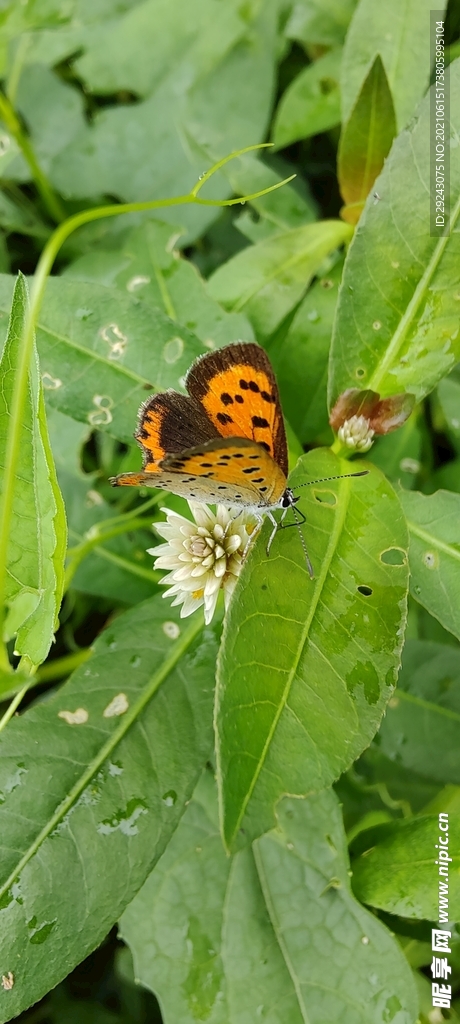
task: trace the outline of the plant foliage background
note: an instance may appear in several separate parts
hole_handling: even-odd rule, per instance
[[[3,4],[0,25],[0,331],[0,479],[2,483],[0,594],[5,603],[0,671],[0,976],[0,1021],[153,1022],[404,1024],[431,1021],[431,930],[438,920],[436,852],[438,812],[450,815],[451,1020],[460,1019],[460,763],[460,235],[460,3],[449,1],[446,26],[450,82],[450,234],[429,235],[430,9],[427,0],[246,0],[30,0]],[[265,555],[266,527],[249,556],[222,631],[221,615],[205,629],[201,610],[185,621],[165,601],[149,556],[162,503],[186,514],[186,503],[171,496],[110,488],[109,476],[140,467],[140,454],[132,438],[139,405],[152,391],[178,387],[196,355],[238,339],[257,340],[268,352],[278,379],[288,432],[293,486],[350,471],[349,453],[329,427],[329,410],[347,387],[413,396],[414,412],[398,431],[378,438],[364,459],[369,476],[316,485],[300,492],[314,581],[307,574],[297,530],[277,533],[270,558]],[[23,361],[31,277],[56,225],[97,206],[170,201],[182,195],[191,201],[89,221],[66,238],[45,288],[30,361]],[[267,141],[274,145],[229,160],[205,182],[199,204],[190,193],[207,168],[232,152]],[[241,205],[209,205],[263,192],[294,174],[293,181]]]

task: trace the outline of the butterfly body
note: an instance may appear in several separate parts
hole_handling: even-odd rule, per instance
[[[256,343],[235,343],[198,358],[189,370],[185,382],[188,396],[171,390],[150,397],[141,407],[136,437],[143,454],[143,471],[121,474],[111,481],[117,485],[160,487],[191,500],[253,510],[258,514],[290,506],[296,502],[287,486],[287,449],[285,431],[276,380],[266,353]]]

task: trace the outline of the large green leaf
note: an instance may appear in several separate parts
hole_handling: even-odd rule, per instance
[[[364,852],[352,862],[354,892],[363,902],[403,917],[438,921],[440,895],[447,896],[448,920],[458,920],[460,913],[460,814],[448,813],[447,851],[452,863],[444,862],[444,874],[440,873],[436,861],[442,846],[438,838],[446,839],[446,833],[440,830],[438,815],[427,815],[376,827],[360,834],[357,841]]]
[[[408,640],[403,651],[402,667],[397,690],[391,699],[379,733],[379,750],[397,763],[439,782],[460,784],[460,753],[458,740],[460,727],[460,649],[444,644],[431,643],[421,640]]]
[[[418,493],[400,490],[400,497],[407,520],[410,540],[409,555],[411,575],[411,593],[443,626],[460,639],[460,495],[442,489],[429,496]]]
[[[2,6],[2,15],[0,27],[0,73],[3,78],[15,49],[11,45],[12,41],[17,39],[23,33],[33,34],[34,30],[39,30],[44,28],[51,29],[70,21],[73,11],[75,0],[71,0],[64,12],[61,0],[49,0],[45,3],[39,4],[19,4],[14,0],[7,0]]]
[[[340,96],[339,83],[342,51],[338,48],[327,53],[301,71],[283,94],[276,115],[273,131],[273,141],[277,149],[283,148],[295,141],[324,132],[340,123]]]
[[[131,441],[137,418],[138,408],[149,392],[177,386],[193,360],[204,348],[194,334],[135,296],[116,289],[53,277],[48,282],[37,329],[37,339],[43,382],[50,404],[76,419],[109,432],[123,441]],[[6,324],[6,312],[9,308],[13,279],[3,274],[0,278],[0,315]]]
[[[365,477],[309,486],[303,493],[299,507],[308,517],[304,535],[316,576],[313,582],[308,576],[298,530],[290,529],[275,536],[270,559],[263,552],[271,527],[267,524],[244,569],[236,597],[227,614],[223,644],[219,655],[216,722],[218,767],[223,833],[227,847],[260,834],[273,825],[276,801],[286,792],[300,795],[328,787],[366,747],[377,728],[396,679],[404,626],[408,570],[406,557],[407,535],[400,505],[390,485],[375,468]],[[300,461],[290,480],[291,487],[349,471],[350,467],[327,450],[316,450]]]
[[[38,64],[26,66],[20,78],[16,103],[17,109],[25,119],[37,157],[43,170],[48,173],[52,161],[61,150],[65,148],[84,127],[83,100],[81,94],[75,89],[65,84],[47,67]],[[19,155],[5,167],[5,162],[0,160],[0,172],[9,179],[23,182],[31,180],[31,171],[23,156]],[[14,150],[14,140],[11,139],[10,150]]]
[[[168,0],[148,0],[126,16],[128,23],[137,22],[136,32],[128,37],[122,20],[109,31],[103,26],[81,60],[83,73],[90,76],[91,86],[100,89],[124,88],[138,93],[139,88],[150,89],[147,99],[101,111],[54,161],[50,173],[54,185],[66,195],[77,198],[107,194],[134,201],[165,198],[186,194],[199,176],[216,159],[264,138],[270,111],[276,55],[278,5],[276,0],[260,5],[252,0],[242,8],[238,0],[223,4],[216,0],[177,0],[172,6]],[[190,205],[181,210],[181,221],[191,238],[195,238],[217,217],[217,209]],[[225,176],[219,173],[206,186],[202,198],[227,198],[230,190]],[[149,18],[149,30],[155,42],[150,49],[145,43],[146,29],[137,19]],[[164,219],[177,223],[177,209],[163,210]]]
[[[76,63],[77,70],[91,92],[110,95],[121,90],[128,90],[140,96],[150,95],[170,79],[180,80],[186,68],[188,73],[188,86],[222,62],[226,55],[247,32],[247,19],[240,10],[239,0],[229,0],[223,9],[218,0],[195,0],[193,5],[181,2],[172,5],[168,0],[145,0],[114,20],[98,25],[88,40],[84,54]],[[254,6],[252,1],[247,12],[252,21]]]
[[[121,933],[133,952],[136,977],[159,997],[164,1024],[193,1024],[197,1019],[217,1024],[251,1024],[260,1018],[271,1024],[318,1024],[326,1020],[355,1024],[379,1024],[386,1019],[402,1024],[412,1024],[416,1015],[416,1001],[407,963],[388,931],[357,903],[350,891],[346,845],[337,798],[330,791],[305,801],[286,800],[280,805],[277,831],[263,837],[253,848],[228,859],[220,843],[212,778],[203,778],[163,858],[121,918]]]
[[[338,178],[340,190],[346,205],[340,214],[346,221],[354,224],[358,221],[368,195],[376,177],[380,173],[396,132],[394,108],[384,67],[378,54],[365,80],[349,118],[343,128],[338,151]]]
[[[327,380],[330,343],[337,301],[338,290],[343,270],[343,260],[339,259],[336,264],[320,273],[300,304],[284,337],[270,346],[269,354],[277,377],[284,413],[302,443],[306,445],[320,438],[324,444],[332,436],[327,409]]]
[[[28,377],[26,404],[22,416],[20,450],[15,476],[6,570],[6,601],[8,609],[5,624],[6,638],[15,637],[15,650],[37,666],[45,659],[53,639],[63,588],[63,569],[66,541],[66,526],[64,508],[56,477],[49,441],[35,347]],[[0,394],[0,473],[3,493],[6,498],[4,474],[8,434],[11,423],[12,400],[16,379],[28,299],[25,279],[20,275],[14,289],[7,337],[0,364],[2,383]]]
[[[0,1021],[5,1022],[41,997],[101,942],[128,902],[133,898],[170,838],[212,746],[211,718],[216,639],[212,630],[203,632],[200,615],[185,625],[158,595],[115,620],[96,642],[93,655],[55,695],[10,723],[0,739],[2,860],[0,957],[4,971],[14,974],[14,989],[0,994]]]
[[[335,46],[343,42],[357,0],[295,0],[284,32],[288,38],[295,39],[307,44],[316,44],[322,46]]]
[[[302,297],[309,283],[327,254],[348,240],[352,229],[339,221],[330,220],[308,225],[275,234],[253,246],[246,248],[220,267],[209,280],[209,293],[227,309],[237,312],[244,312],[250,320],[259,338],[266,337],[273,333],[284,318]]]
[[[369,70],[377,55],[381,56],[393,97],[398,127],[402,129],[410,117],[428,85],[430,74],[430,0],[386,0],[385,4],[376,5],[375,0],[359,0],[346,39],[342,67],[341,95],[343,120],[347,120]],[[447,3],[440,3],[439,16]]]
[[[417,1020],[417,1001],[408,966],[392,935],[356,902],[350,889],[349,865],[339,803],[332,790],[302,801],[286,798],[279,807],[277,831],[259,839],[255,845],[257,867],[262,888],[276,934],[289,962],[291,977],[295,978],[305,1021],[310,1009],[312,1022],[339,1021],[344,1024],[390,1021],[395,1024]]]
[[[460,186],[460,147],[453,145],[450,151],[451,231],[443,237],[434,237],[429,230],[430,206],[430,155],[427,143],[430,123],[430,99],[428,95],[409,126],[395,141],[382,173],[375,183],[380,200],[369,197],[347,256],[331,352],[329,393],[331,405],[346,388],[360,386],[373,389],[384,395],[407,391],[421,399],[451,369],[460,356],[458,285]],[[460,63],[459,59],[451,65],[451,133],[455,139],[460,132]]]
[[[247,318],[242,314],[227,313],[207,292],[205,283],[191,262],[180,257],[175,245],[182,233],[182,229],[160,221],[150,221],[128,233],[114,252],[97,248],[74,261],[65,271],[65,278],[118,287],[121,292],[134,295],[150,306],[163,310],[167,316],[188,328],[208,347],[216,347],[239,339],[253,340],[253,330]]]

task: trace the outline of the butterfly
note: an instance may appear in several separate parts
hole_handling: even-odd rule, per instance
[[[267,544],[267,555],[275,535],[290,507],[294,511],[296,523],[284,525],[300,525],[306,518],[295,506],[299,499],[287,485],[288,463],[286,435],[276,379],[266,352],[256,343],[236,342],[198,357],[185,377],[186,396],[171,389],[152,396],[141,406],[135,437],[143,451],[143,471],[123,473],[110,480],[114,486],[148,486],[162,488],[182,497],[210,504],[218,503],[240,510],[244,508],[254,513],[259,520],[265,515],[270,519],[273,528]],[[313,571],[301,533],[309,573],[313,578]],[[280,524],[273,515],[275,509],[283,509]],[[366,471],[349,475],[365,475]]]

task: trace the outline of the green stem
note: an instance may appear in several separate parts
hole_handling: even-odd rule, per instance
[[[25,695],[31,684],[29,680],[18,692],[11,702],[7,710],[0,721],[0,732],[4,729],[12,717],[21,701]]]
[[[67,555],[70,560],[65,575],[64,591],[68,589],[72,579],[78,567],[86,556],[95,548],[107,541],[117,536],[130,531],[143,528],[150,529],[152,524],[150,519],[146,519],[138,518],[116,523],[112,526],[101,531],[98,527],[93,527],[81,543],[72,548],[68,549]]]
[[[123,214],[189,204],[218,207],[230,206],[260,197],[291,181],[294,175],[270,187],[244,197],[225,200],[207,200],[198,198],[196,194],[213,172],[234,158],[263,147],[256,145],[236,151],[217,163],[198,182],[188,195],[167,199],[105,206],[83,211],[69,218],[57,227],[46,243],[37,265],[30,294],[30,301],[26,316],[11,408],[10,425],[7,442],[3,486],[3,497],[0,519],[0,666],[8,670],[9,664],[6,649],[1,641],[5,602],[5,581],[14,489],[20,442],[21,425],[27,390],[28,375],[33,349],[35,328],[43,297],[46,282],[60,248],[71,234],[80,227],[93,221]]]
[[[158,505],[164,498],[164,492],[160,492],[142,504],[127,512],[123,513],[118,516],[109,518],[98,522],[97,525],[98,530],[109,528],[118,522],[126,521],[130,519],[139,517],[150,509]]]
[[[66,216],[65,210],[40,166],[30,139],[26,134],[9,99],[0,90],[0,117],[3,121],[20,148],[24,157],[28,164],[34,181],[46,209],[52,220],[58,224],[65,220]]]
[[[89,647],[71,653],[60,658],[55,659],[42,666],[37,672],[34,680],[34,684],[50,682],[67,676],[90,658],[93,652],[93,648]]]
[[[93,652],[93,648],[89,648],[79,649],[69,654],[48,662],[38,670],[35,674],[31,675],[27,684],[29,689],[41,684],[55,681],[55,680],[67,677],[72,672],[90,658]],[[24,677],[22,677],[20,682],[15,685],[14,680],[18,673],[12,673],[12,686],[6,691],[0,693],[0,702],[5,702],[20,694],[24,688]],[[10,719],[17,706],[8,709],[7,713]]]

